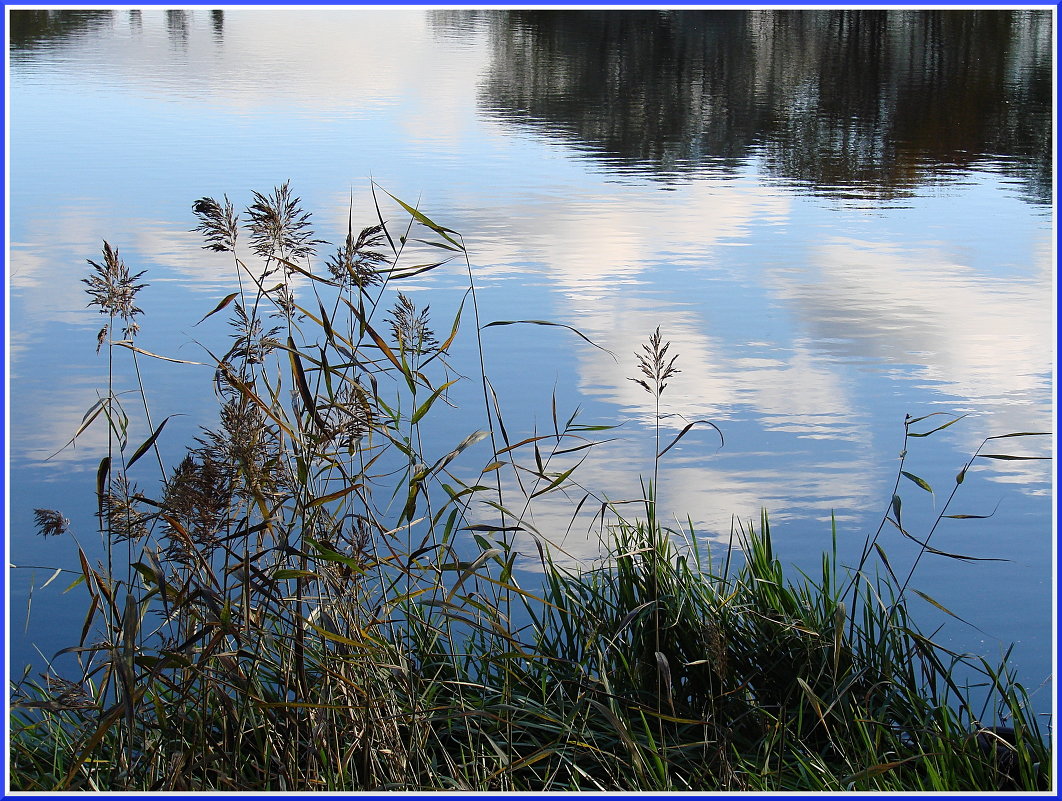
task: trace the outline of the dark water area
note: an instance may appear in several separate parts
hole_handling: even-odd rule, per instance
[[[1009,11],[925,11],[605,12],[513,12],[490,27],[495,61],[481,94],[487,112],[565,140],[613,166],[637,168],[674,177],[707,169],[734,173],[753,154],[762,158],[765,175],[827,193],[854,193],[883,198],[902,196],[939,173],[968,167],[982,159],[1003,161],[1034,202],[1051,203],[1051,62],[1020,51],[1039,36],[1041,53],[1050,43],[1049,15],[1020,17]]]
[[[369,177],[466,237],[485,315],[490,319],[546,319],[575,327],[601,348],[555,329],[499,327],[484,331],[489,373],[518,438],[545,424],[553,401],[590,422],[621,423],[616,439],[581,467],[582,482],[613,500],[639,497],[639,478],[652,470],[653,412],[636,383],[635,353],[659,325],[682,369],[664,396],[668,440],[693,419],[711,420],[725,434],[725,447],[707,427],[687,435],[663,462],[660,504],[674,520],[690,520],[705,545],[724,546],[735,524],[768,509],[781,558],[814,569],[836,523],[842,561],[851,562],[890,504],[905,415],[968,415],[959,423],[911,447],[909,469],[933,485],[933,497],[910,484],[904,513],[922,533],[933,522],[958,470],[987,436],[1055,429],[1056,285],[1053,130],[1053,10],[597,11],[235,8],[223,10],[10,11],[7,371],[10,391],[7,532],[11,675],[77,639],[82,613],[65,577],[42,587],[54,567],[78,568],[72,543],[35,535],[34,508],[63,508],[86,550],[98,555],[93,477],[107,442],[101,427],[64,450],[106,376],[94,339],[100,323],[79,283],[107,238],[147,280],[142,346],[195,360],[200,342],[225,339],[224,324],[193,325],[232,290],[231,269],[202,250],[190,209],[197,197],[229,195],[237,205],[289,179],[326,241],[342,241],[353,192],[355,225],[373,222]],[[940,549],[1007,561],[924,560],[915,584],[977,629],[924,605],[924,622],[955,649],[997,657],[1014,641],[1013,658],[1040,714],[1053,710],[1055,581],[1053,461],[980,460],[962,488],[956,510],[985,519],[952,520],[935,534]],[[152,363],[144,367],[158,418],[177,413],[160,444],[173,461],[215,413],[208,378]],[[571,508],[543,504],[534,522],[586,564],[600,553],[595,535],[571,523]],[[462,275],[443,270],[401,288],[446,321],[462,298]],[[430,435],[425,447],[443,454],[480,424],[474,391],[454,390],[469,405]],[[1053,457],[1054,436],[1002,440],[1011,455]],[[910,560],[918,549],[896,533],[886,544],[893,561]],[[477,358],[470,347],[456,369],[474,375]],[[520,541],[530,582],[537,548]]]

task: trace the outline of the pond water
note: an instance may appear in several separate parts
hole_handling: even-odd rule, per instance
[[[692,429],[661,462],[659,509],[717,544],[766,507],[781,558],[814,570],[836,524],[839,554],[850,564],[889,507],[907,415],[967,415],[955,425],[911,444],[906,469],[930,482],[934,496],[905,483],[904,512],[924,535],[964,463],[989,435],[1053,431],[1055,340],[1051,11],[864,11],[569,12],[249,9],[245,10],[11,12],[9,86],[9,562],[11,672],[76,640],[82,611],[67,578],[42,587],[54,567],[78,564],[69,539],[36,536],[33,509],[60,508],[87,549],[93,546],[94,473],[107,444],[101,427],[61,452],[106,381],[106,358],[95,354],[100,320],[79,283],[106,238],[143,277],[141,347],[187,360],[203,355],[195,342],[224,336],[224,325],[193,327],[233,287],[226,261],[202,249],[191,208],[197,197],[228,195],[238,207],[287,180],[314,216],[318,237],[340,242],[352,200],[355,227],[375,222],[370,180],[464,235],[484,320],[538,319],[575,327],[599,348],[558,327],[508,326],[484,330],[488,369],[514,440],[551,425],[551,405],[588,423],[622,424],[581,468],[581,483],[614,500],[639,497],[639,478],[652,475],[654,409],[637,383],[636,353],[658,326],[680,369],[662,397],[666,441],[693,419],[713,422]],[[977,460],[950,511],[988,518],[944,521],[932,543],[941,550],[1007,561],[922,560],[913,584],[977,628],[946,618],[929,603],[917,607],[927,630],[948,620],[937,640],[996,659],[1013,642],[1013,661],[1041,714],[1052,710],[1054,637],[1053,461]],[[175,458],[214,408],[209,378],[170,365],[144,364],[157,418],[179,412],[160,441]],[[462,269],[447,267],[401,287],[444,326],[462,297]],[[577,559],[596,556],[596,537],[565,523],[569,510],[544,508],[535,522]],[[995,441],[986,452],[1051,457],[1052,435]],[[482,425],[482,405],[435,435],[443,449]],[[914,546],[888,531],[884,543],[893,561],[910,560]]]

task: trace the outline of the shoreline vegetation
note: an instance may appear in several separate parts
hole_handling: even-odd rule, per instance
[[[648,394],[656,415],[654,465],[635,505],[613,503],[579,484],[578,464],[609,430],[552,410],[552,429],[515,440],[485,371],[481,332],[496,325],[557,325],[537,320],[481,322],[472,264],[460,235],[373,185],[377,221],[358,231],[351,218],[344,241],[313,267],[326,243],[314,237],[310,216],[286,183],[237,212],[227,197],[198,199],[192,207],[208,250],[231,255],[236,288],[203,317],[227,314],[230,335],[192,363],[138,347],[140,279],[107,242],[85,281],[91,304],[106,318],[96,342],[108,365],[108,382],[71,442],[91,426],[105,426],[109,445],[95,475],[99,558],[77,546],[81,568],[71,581],[85,601],[81,640],[63,651],[81,674],[24,676],[12,685],[9,788],[16,791],[941,791],[1048,790],[1053,746],[1032,718],[1027,693],[1006,664],[950,651],[919,631],[906,606],[911,595],[944,607],[909,584],[922,557],[975,559],[934,549],[936,526],[960,516],[949,508],[974,460],[1018,457],[977,451],[958,475],[929,531],[908,531],[900,495],[935,490],[906,466],[907,446],[955,423],[960,417],[908,417],[896,484],[877,531],[868,534],[857,566],[840,566],[835,549],[822,557],[821,576],[787,574],[774,553],[769,516],[735,526],[732,548],[713,555],[691,526],[677,531],[659,521],[655,503],[661,459],[694,426],[724,438],[711,421],[694,421],[668,442],[659,401],[681,363],[657,328],[636,358],[633,378]],[[169,418],[157,420],[139,367],[148,358],[212,367],[218,416],[175,465],[159,449]],[[572,515],[597,508],[603,558],[590,567],[554,563],[549,532],[536,530],[530,510],[546,496],[570,498]],[[441,328],[405,294],[384,291],[450,262],[467,272],[468,287],[455,317]],[[460,380],[478,382],[483,426],[459,434],[445,453],[427,453],[425,432]],[[447,358],[470,319],[481,372],[473,378],[460,377]],[[538,545],[542,585],[519,586],[515,535]],[[880,534],[895,530],[918,546],[910,565],[889,562]],[[71,523],[60,508],[35,511],[40,535],[69,536]],[[137,386],[114,387],[115,364],[130,360]],[[464,481],[473,458],[483,464],[476,480]]]

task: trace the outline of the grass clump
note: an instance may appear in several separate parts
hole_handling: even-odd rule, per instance
[[[1001,667],[949,652],[918,631],[906,610],[907,584],[894,573],[877,533],[868,538],[857,568],[844,569],[827,553],[820,577],[787,577],[774,553],[768,517],[738,528],[720,564],[692,530],[670,531],[657,519],[655,499],[661,457],[699,421],[661,448],[660,396],[678,369],[658,328],[638,357],[639,383],[654,399],[655,457],[641,519],[626,520],[616,506],[578,487],[573,474],[601,427],[553,417],[553,431],[513,440],[485,371],[479,377],[483,424],[439,451],[425,429],[462,379],[447,361],[469,303],[483,365],[482,330],[521,321],[480,322],[472,269],[461,236],[387,194],[401,225],[389,222],[375,190],[377,221],[357,233],[352,226],[319,275],[311,217],[287,185],[255,195],[242,219],[230,201],[202,198],[193,207],[208,250],[231,255],[237,286],[202,319],[229,311],[229,341],[202,357],[217,395],[219,416],[171,466],[157,448],[168,418],[155,426],[145,385],[134,388],[148,426],[146,439],[132,447],[129,416],[111,378],[116,357],[166,358],[134,346],[137,282],[108,243],[89,283],[90,296],[110,319],[97,340],[107,347],[108,387],[73,439],[98,419],[108,426],[109,444],[96,472],[98,551],[77,546],[87,605],[72,678],[53,670],[12,684],[11,790],[177,791],[438,790],[516,791],[615,790],[753,791],[1039,789],[1050,784],[1050,745],[1029,716],[1025,690]],[[531,510],[542,496],[573,492],[602,505],[604,557],[596,566],[572,570],[554,562],[548,532],[537,531]],[[454,260],[469,276],[465,301],[442,329],[407,294],[387,290]],[[542,582],[523,588],[516,578],[516,532],[539,544]],[[957,667],[979,669],[990,698],[977,710]],[[73,524],[58,510],[38,509],[40,534],[67,535]],[[904,529],[896,493],[883,520],[920,544],[918,557],[939,551]],[[139,460],[155,453],[157,475]],[[120,317],[124,339],[111,336]]]

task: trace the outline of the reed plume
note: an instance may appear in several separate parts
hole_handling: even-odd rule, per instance
[[[378,270],[380,266],[388,262],[387,255],[375,249],[381,246],[385,240],[382,224],[363,228],[356,238],[349,229],[343,245],[328,259],[326,265],[330,274],[341,288],[351,288],[364,289],[381,283],[383,279]]]
[[[246,209],[252,250],[263,258],[279,257],[290,260],[304,258],[315,253],[315,246],[323,242],[313,238],[313,232],[310,226],[310,214],[301,208],[301,199],[293,195],[288,181],[268,195],[253,192],[254,202]]]
[[[239,218],[226,194],[223,205],[213,198],[205,197],[196,201],[193,206],[193,212],[200,220],[200,224],[192,230],[202,232],[207,242],[203,248],[219,252],[235,252],[238,235]]]
[[[60,512],[52,509],[37,508],[34,511],[35,522],[39,535],[44,537],[53,536],[58,536],[67,532],[70,527],[71,521]]]
[[[134,337],[140,328],[134,317],[143,312],[135,303],[137,293],[149,284],[137,282],[147,271],[132,274],[121,258],[117,249],[111,247],[108,241],[103,241],[103,264],[87,259],[94,272],[87,278],[81,279],[88,287],[87,292],[90,296],[89,306],[98,306],[101,314],[107,315],[112,319],[118,317],[124,321],[123,337]],[[97,336],[98,351],[108,335],[111,323],[107,323]]]

